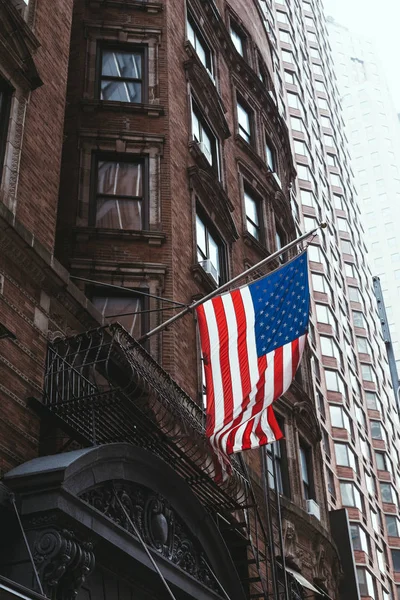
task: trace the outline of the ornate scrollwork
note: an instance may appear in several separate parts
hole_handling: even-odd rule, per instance
[[[92,572],[95,565],[92,543],[78,541],[74,533],[68,530],[60,530],[52,527],[41,531],[36,540],[34,546],[33,556],[47,594],[51,598],[61,598],[65,600],[73,600],[77,595],[80,587]]]
[[[80,496],[82,500],[89,504],[136,537],[130,521],[132,521],[143,540],[148,546],[200,581],[204,585],[218,592],[219,589],[208,566],[206,557],[197,539],[193,535],[165,498],[146,487],[138,484],[117,483],[107,482],[88,491]],[[121,507],[120,502],[124,505],[125,511]],[[125,513],[129,514],[129,520]]]

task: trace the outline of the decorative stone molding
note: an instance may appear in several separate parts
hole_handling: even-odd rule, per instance
[[[65,529],[61,530],[54,527],[49,527],[39,532],[34,544],[33,557],[46,592],[50,599],[72,600],[76,597],[81,586],[94,570],[95,562],[92,543],[79,541],[73,532]]]
[[[191,167],[188,169],[189,175],[189,185],[205,208],[207,212],[215,222],[216,226],[220,229],[224,237],[228,242],[232,242],[238,239],[239,235],[234,221],[232,217],[233,206],[221,184],[212,176],[206,171],[197,167]]]
[[[191,58],[184,63],[187,78],[203,111],[221,139],[226,139],[231,135],[228,124],[225,118],[226,111],[221,98],[210,76],[199,60],[189,40],[185,46],[186,50]]]
[[[285,560],[289,566],[301,570],[302,562],[299,550],[298,543],[297,535],[295,525],[290,521],[285,518],[283,522],[284,538]]]
[[[188,529],[183,520],[179,517],[166,499],[152,490],[140,484],[107,482],[81,494],[80,498],[130,533],[137,537],[130,523],[131,519],[147,546],[188,573],[210,589],[218,592],[219,588],[208,566],[206,557],[197,539]],[[115,492],[124,507],[125,512],[116,498]],[[129,520],[125,513],[129,514]]]

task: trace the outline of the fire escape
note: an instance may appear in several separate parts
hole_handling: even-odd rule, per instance
[[[289,578],[286,591],[279,563],[275,558],[283,555],[282,546],[279,542],[280,515],[274,515],[271,507],[254,487],[244,462],[234,459],[232,476],[220,484],[214,483],[215,469],[214,456],[205,436],[203,411],[138,343],[118,323],[54,342],[48,349],[43,401],[33,401],[36,409],[50,422],[53,432],[55,425],[76,445],[85,447],[118,442],[125,442],[148,450],[168,463],[187,483],[216,521],[231,553],[248,599],[298,600],[303,598],[303,589]],[[225,597],[222,588],[220,597]]]

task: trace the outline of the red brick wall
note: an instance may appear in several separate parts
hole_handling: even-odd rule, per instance
[[[35,56],[35,63],[44,85],[32,92],[27,110],[20,168],[17,203],[17,218],[47,249],[52,250],[54,243],[58,196],[60,166],[69,50],[70,34],[73,0],[55,0],[51,2],[51,11],[47,0],[37,0],[35,7],[34,32],[41,45]]]

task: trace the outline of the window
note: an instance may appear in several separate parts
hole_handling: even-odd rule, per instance
[[[145,315],[139,313],[146,309],[145,296],[136,295],[134,290],[130,293],[119,293],[115,295],[107,295],[106,288],[96,288],[91,295],[92,303],[106,319],[106,322],[118,322],[127,330],[130,335],[136,339],[140,338],[145,332],[147,325]]]
[[[283,232],[277,227],[276,226],[275,237],[276,249],[278,250],[284,247],[285,245],[285,236]],[[282,253],[278,258],[279,261],[283,263],[286,259],[286,253]]]
[[[125,155],[119,160],[112,160],[112,154],[109,161],[108,157],[95,156],[95,165],[96,181],[95,200],[92,207],[91,216],[91,222],[95,227],[104,228],[130,230],[140,230],[146,228],[147,218],[147,161],[143,159],[130,159]]]
[[[279,441],[267,446],[267,459],[268,477],[269,485],[272,489],[277,490],[281,494],[289,495],[286,483],[286,479],[285,475],[287,470],[286,462],[285,449],[283,445],[285,441],[281,440]],[[275,462],[276,479],[274,478],[274,474],[272,456],[272,447],[273,445]],[[283,429],[283,425],[280,423],[281,429]],[[277,485],[274,484],[276,480]]]
[[[212,55],[211,51],[202,34],[200,30],[197,26],[195,22],[190,15],[188,15],[187,22],[187,32],[188,38],[195,50],[200,60],[203,65],[208,71],[212,77],[213,71],[213,64]]]
[[[300,459],[301,473],[303,485],[303,494],[305,499],[308,499],[312,498],[312,480],[311,457],[311,449],[301,444],[299,449],[300,455]]]
[[[364,530],[360,525],[351,523],[350,526],[350,530],[353,548],[355,550],[360,550],[368,554],[369,552],[369,546],[368,539],[367,535]]]
[[[11,98],[12,94],[12,90],[0,77],[0,180],[1,182],[2,171],[5,153],[9,121]]]
[[[379,482],[381,492],[382,500],[383,502],[388,503],[396,503],[395,498],[395,494],[391,484],[389,483],[383,482]]]
[[[355,327],[365,328],[365,324],[364,317],[362,313],[358,311],[352,311],[354,324]]]
[[[342,378],[336,371],[330,370],[325,370],[325,374],[326,384],[328,391],[340,392],[344,396],[346,396],[346,390],[344,382]]]
[[[267,138],[265,146],[266,158],[266,163],[268,167],[272,172],[276,171],[275,160],[275,151],[272,145],[269,141]]]
[[[288,92],[287,94],[287,98],[288,106],[292,108],[299,109],[301,108],[301,106],[298,94]]]
[[[393,515],[389,515],[385,514],[385,518],[388,536],[395,537],[400,537],[399,534],[400,531],[399,526],[399,520],[397,516]]]
[[[342,187],[342,182],[340,176],[336,174],[332,173],[330,173],[330,179],[331,183],[333,186]]]
[[[351,431],[350,426],[350,421],[348,416],[341,406],[330,405],[330,411],[331,421],[332,427],[341,428],[345,429],[350,432]]]
[[[245,58],[246,42],[245,37],[239,28],[235,25],[231,23],[231,28],[230,33],[232,41],[237,51],[241,56]]]
[[[340,239],[340,245],[343,252],[344,253],[352,255],[354,255],[354,251],[351,242],[347,240]]]
[[[381,452],[375,451],[375,455],[377,467],[378,470],[387,470],[386,467],[386,462],[385,453]]]
[[[361,512],[363,509],[361,495],[357,487],[353,483],[340,481],[340,487],[342,499],[343,506],[357,507]]]
[[[251,133],[251,113],[238,99],[237,104],[237,113],[239,134],[246,142],[250,144],[252,136]]]
[[[370,422],[371,430],[371,437],[374,439],[381,440],[385,440],[385,433],[381,423],[379,421],[375,421],[371,420]]]
[[[311,175],[310,170],[307,166],[299,164],[298,166],[297,164],[297,172],[298,178],[307,181],[311,181]]]
[[[101,63],[100,96],[101,100],[114,101],[133,103],[141,103],[146,101],[146,96],[145,81],[146,77],[145,68],[146,63],[145,58],[146,53],[144,47],[129,51],[117,49],[103,48],[101,51]]]
[[[360,337],[356,337],[357,345],[357,349],[359,353],[366,354],[371,354],[371,350],[370,345],[367,339],[368,338]],[[348,288],[351,289],[357,289],[355,288]]]
[[[375,600],[376,595],[375,594],[375,588],[373,579],[371,573],[365,569],[361,567],[357,567],[357,577],[359,586],[360,596],[368,596]]]
[[[365,392],[366,400],[368,409],[374,410],[378,410],[379,408],[377,402],[377,397],[375,393],[373,392]]]
[[[392,556],[393,568],[395,572],[400,572],[400,550],[396,550],[392,549],[391,552]]]
[[[276,11],[276,13],[277,21],[281,23],[288,24],[289,24],[288,14],[281,11]]]
[[[304,130],[304,124],[302,119],[297,117],[290,116],[291,127],[293,131],[303,132]]]
[[[258,240],[260,240],[260,229],[259,208],[259,204],[257,200],[248,192],[250,191],[245,190],[244,193],[245,208],[246,218],[246,227],[248,231],[252,236]]]
[[[211,233],[209,226],[202,217],[196,214],[196,231],[197,253],[197,260],[203,267],[214,279],[218,284],[222,282],[223,264],[222,260],[223,254],[223,249],[222,244],[214,233]]]
[[[219,145],[216,137],[213,133],[193,100],[192,101],[192,132],[193,138],[199,145],[201,151],[206,158],[208,162],[218,174],[219,170],[219,154],[218,149]]]
[[[356,277],[356,274],[354,265],[350,263],[344,263],[345,267],[345,273],[347,277],[354,278]]]
[[[357,473],[356,462],[354,454],[350,448],[347,444],[339,443],[335,443],[335,449],[336,461],[337,465],[351,467]]]
[[[312,273],[312,283],[314,291],[317,292],[326,293],[327,291],[327,284],[324,276],[314,273]]]
[[[376,377],[373,369],[370,365],[366,364],[361,364],[362,375],[362,379],[365,381],[374,382],[376,381]]]
[[[301,189],[300,192],[301,200],[302,204],[313,207],[317,206],[316,205],[316,203],[314,195],[310,190],[305,190]],[[297,142],[295,140],[295,149],[296,147]]]

